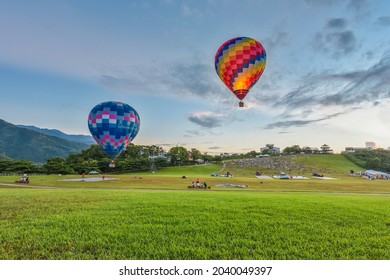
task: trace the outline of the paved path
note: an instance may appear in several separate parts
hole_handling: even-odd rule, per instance
[[[0,183],[0,186],[10,186],[24,188],[28,188],[45,189],[55,189],[58,187],[48,186],[36,186],[28,184],[24,184],[10,183]]]

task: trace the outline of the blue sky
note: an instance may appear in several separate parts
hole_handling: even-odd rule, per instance
[[[156,144],[168,149],[173,146],[180,145],[210,153],[256,151],[269,142],[282,148],[293,145],[318,147],[326,143],[336,151],[341,151],[347,146],[364,146],[366,141],[373,141],[381,148],[389,148],[390,142],[390,2],[385,0],[259,0],[235,1],[231,0],[187,1],[174,0],[136,1],[100,1],[0,0],[0,118],[12,123],[59,129],[67,133],[88,134],[87,119],[90,110],[98,103],[111,100],[123,101],[134,107],[141,116],[141,129],[133,143],[149,145]],[[238,36],[247,36],[259,40],[267,51],[267,65],[263,75],[245,99],[246,108],[237,108],[238,101],[219,79],[214,68],[214,56],[221,43]]]

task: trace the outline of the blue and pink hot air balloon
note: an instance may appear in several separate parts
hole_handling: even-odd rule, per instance
[[[88,117],[88,126],[91,134],[95,140],[106,154],[109,156],[112,161],[112,166],[114,166],[114,161],[126,148],[136,136],[138,134],[140,127],[140,117],[134,108],[127,104],[121,102],[111,101],[104,102],[97,105],[92,109]]]

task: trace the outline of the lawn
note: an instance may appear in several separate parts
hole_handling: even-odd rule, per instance
[[[18,177],[6,176],[0,177],[0,259],[27,259],[31,260],[50,259],[92,259],[193,260],[268,259],[275,260],[292,259],[297,260],[390,259],[390,181],[372,181],[350,176],[344,171],[350,164],[343,162],[331,175],[341,180],[261,180],[253,176],[251,169],[243,170],[233,178],[211,177],[210,174],[219,172],[222,166],[214,165],[168,168],[154,173],[136,173],[124,175],[105,175],[118,180],[91,182],[82,181],[74,182],[64,180],[74,178],[82,180],[81,176],[31,176],[30,186],[11,185]],[[208,183],[212,189],[187,189],[188,185],[197,178]],[[220,188],[215,185],[224,183],[243,184],[250,185],[246,189]],[[101,178],[101,176],[87,176],[86,178]],[[319,164],[326,165],[330,160],[324,162]]]
[[[362,195],[271,193],[231,191],[200,191],[119,190],[31,189],[4,189],[0,190],[0,259],[147,259],[327,259],[390,259],[390,196]]]

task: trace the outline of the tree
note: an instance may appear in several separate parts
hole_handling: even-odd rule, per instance
[[[68,165],[67,165],[65,160],[57,157],[57,158],[48,159],[46,164],[43,165],[43,168],[47,174],[71,174],[76,172]]]
[[[134,145],[132,142],[131,144],[127,146],[126,150],[122,152],[122,154],[118,157],[123,158],[129,158],[133,159],[138,158],[142,156],[142,150],[143,150],[142,146],[138,145]]]
[[[92,159],[101,159],[107,157],[105,153],[102,150],[99,145],[95,144],[93,145],[91,145],[90,148],[87,149],[82,151],[81,153],[81,157],[85,160]]]
[[[87,173],[91,171],[100,171],[99,169],[98,160],[91,159],[72,165],[73,170],[77,172],[79,174]]]
[[[111,159],[107,158],[104,158],[98,161],[98,170],[103,173],[108,173],[106,172],[112,171],[110,167],[109,166],[110,162],[111,164]]]
[[[249,152],[245,155],[252,158],[256,157],[257,153],[255,150],[253,150]]]
[[[298,154],[303,151],[302,150],[299,146],[300,145],[294,145],[290,147],[286,147],[283,151],[283,153],[290,154]]]
[[[202,155],[200,151],[195,148],[192,148],[190,152],[191,156],[193,161],[195,161],[199,159],[202,159]]]
[[[42,169],[36,164],[30,161],[22,160],[9,160],[5,161],[1,161],[0,164],[0,172],[13,173],[41,173]]]
[[[179,165],[183,163],[181,162],[187,161],[189,157],[189,152],[183,147],[182,147],[177,146],[170,149],[168,154],[171,156],[171,161],[173,165]]]
[[[372,157],[367,160],[367,164],[366,162],[368,168],[373,169],[377,169],[381,167],[381,161],[379,157]]]

